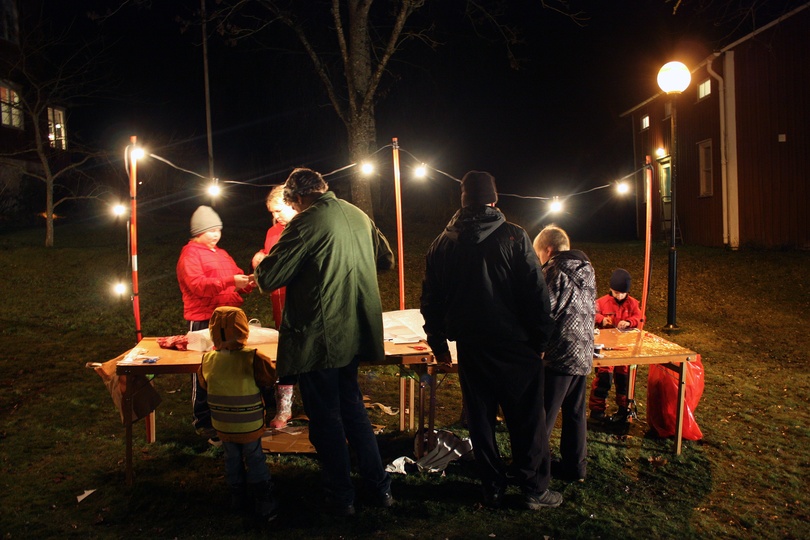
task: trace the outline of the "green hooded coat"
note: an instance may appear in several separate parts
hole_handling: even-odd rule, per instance
[[[286,301],[279,333],[277,368],[279,377],[347,366],[356,355],[365,361],[375,362],[384,359],[382,313],[376,270],[387,270],[393,266],[393,254],[387,241],[371,220],[362,210],[338,198],[331,192],[326,192],[289,222],[275,246],[255,270],[255,279],[262,293],[286,286]]]

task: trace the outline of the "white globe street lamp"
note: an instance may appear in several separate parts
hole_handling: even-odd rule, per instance
[[[677,98],[689,85],[691,81],[691,75],[689,69],[681,62],[673,61],[666,64],[660,69],[657,78],[658,85],[663,91],[672,96],[671,115],[671,143],[670,186],[671,213],[670,226],[670,245],[668,263],[668,291],[667,322],[664,331],[677,331],[679,328],[676,317],[677,307],[677,261],[676,238],[676,191],[677,169],[677,109],[676,104]]]

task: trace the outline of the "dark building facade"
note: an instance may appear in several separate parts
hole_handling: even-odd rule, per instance
[[[689,66],[693,76],[689,87],[680,95],[657,94],[621,115],[633,121],[634,162],[642,166],[649,157],[652,167],[652,200],[647,202],[644,189],[647,175],[639,174],[637,179],[639,236],[642,236],[646,204],[652,204],[653,233],[668,236],[671,230],[671,182],[672,160],[676,158],[675,207],[676,238],[684,243],[706,246],[810,249],[810,192],[807,175],[810,164],[810,61],[810,6],[809,2],[705,58],[698,66]],[[673,109],[675,113],[676,152],[672,153]]]

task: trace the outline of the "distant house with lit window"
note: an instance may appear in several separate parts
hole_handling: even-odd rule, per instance
[[[42,163],[31,150],[35,145],[37,135],[23,100],[27,89],[25,84],[15,71],[21,55],[20,46],[20,24],[17,0],[0,0],[0,160],[0,218],[13,213],[18,205],[22,190],[22,184],[26,171],[33,171],[42,167]],[[66,119],[66,109],[55,105],[46,107],[41,118],[37,118],[40,136],[47,137],[47,146],[59,151],[68,151]]]
[[[639,237],[643,235],[647,204],[651,203],[654,237],[670,237],[674,221],[677,241],[697,245],[712,246],[810,249],[810,97],[810,7],[808,3],[732,43],[692,67],[691,85],[679,96],[659,93],[622,114],[633,121],[634,162],[641,167],[648,159],[652,166],[652,201],[646,201],[646,174],[639,174],[636,181]],[[676,139],[675,216],[672,220],[671,204],[672,135]],[[672,122],[673,104],[676,108],[675,131]]]

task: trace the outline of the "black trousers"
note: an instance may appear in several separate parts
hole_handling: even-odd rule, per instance
[[[503,412],[510,439],[512,455],[512,470],[523,490],[528,493],[543,493],[548,487],[550,476],[550,463],[548,439],[545,425],[543,371],[541,357],[525,342],[513,342],[487,344],[458,341],[457,345],[460,383],[467,411],[471,442],[482,483],[485,491],[506,487],[506,468],[496,444],[495,430],[499,405]]]
[[[193,415],[192,424],[197,431],[204,431],[213,430],[210,410],[207,398],[207,390],[200,385],[196,372],[192,374],[192,399]],[[209,328],[209,320],[201,321],[187,321],[189,324],[189,331],[197,331]]]
[[[587,427],[586,410],[587,376],[561,374],[549,369],[545,369],[545,404],[547,433],[550,439],[558,414],[562,415],[560,442],[561,468],[566,475],[578,478],[585,478],[586,474],[587,446]]]

